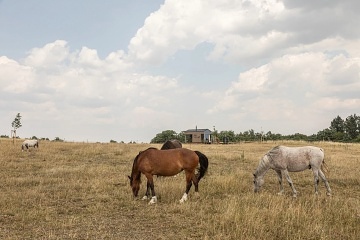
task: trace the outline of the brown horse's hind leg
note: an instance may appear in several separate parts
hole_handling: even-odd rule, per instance
[[[192,183],[193,183],[195,188],[195,192],[198,192],[198,183],[199,181],[195,175],[193,175],[192,179]]]
[[[188,172],[187,170],[186,175],[186,184],[187,182],[186,189],[186,194],[188,194],[191,188],[193,180],[195,179],[195,175],[194,172]]]
[[[187,196],[191,188],[193,179],[195,178],[194,173],[194,172],[187,171],[185,172],[186,176],[186,190],[184,194],[180,200],[180,203],[182,203],[186,201],[187,201]],[[196,183],[195,187],[197,185]]]

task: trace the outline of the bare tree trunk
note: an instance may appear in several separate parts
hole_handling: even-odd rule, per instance
[[[13,145],[15,144],[16,134],[16,130],[15,129],[13,130],[12,131]]]

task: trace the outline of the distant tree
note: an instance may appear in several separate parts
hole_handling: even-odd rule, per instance
[[[256,140],[256,136],[254,131],[255,130],[251,129],[247,131],[245,131],[242,135],[243,142],[244,141],[254,141]]]
[[[345,126],[344,125],[344,120],[339,116],[336,117],[336,118],[331,121],[331,124],[330,129],[335,132],[344,133]]]
[[[110,143],[116,143],[118,142],[114,140],[110,140]]]
[[[16,137],[16,130],[21,127],[22,127],[21,121],[21,117],[20,113],[18,113],[12,123],[13,131],[13,142],[14,144],[14,140]]]
[[[267,140],[278,140],[282,139],[283,136],[280,134],[275,134],[270,131],[269,131],[264,135],[264,139]]]
[[[229,130],[227,131],[221,131],[218,135],[219,140],[226,143],[231,142],[235,142],[236,140],[235,134],[234,131]]]
[[[329,128],[325,128],[327,129],[322,130],[317,133],[317,140],[320,141],[332,141],[333,139],[333,133]]]
[[[332,135],[332,141],[339,142],[340,142],[344,141],[345,135],[345,133],[343,132],[333,132]]]
[[[181,132],[179,133],[178,133],[174,139],[176,139],[180,141],[181,142],[185,142],[186,135],[182,132]]]
[[[360,118],[355,114],[347,117],[344,124],[345,130],[345,140],[348,141],[352,141],[356,139],[359,134],[359,124]]]
[[[61,142],[65,141],[63,140],[58,137],[54,137],[56,138],[52,141]]]
[[[317,141],[318,141],[318,139],[317,134],[313,134],[309,136],[308,137],[308,141],[312,142]]]
[[[295,141],[307,140],[308,136],[307,138],[307,135],[302,134],[298,133],[295,133],[295,134],[287,136],[289,139],[290,140],[297,140]]]
[[[214,131],[212,133],[212,140],[214,143],[218,143],[220,141],[219,136],[218,130],[217,129],[216,131],[214,126]]]
[[[178,139],[180,141],[184,141],[184,136],[183,139],[180,139],[181,136],[178,136],[178,135],[175,131],[171,130],[166,130],[159,133],[151,140],[151,143],[163,143],[167,141],[168,140],[174,139]]]

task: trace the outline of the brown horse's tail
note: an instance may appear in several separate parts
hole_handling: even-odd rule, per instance
[[[198,155],[199,159],[200,166],[198,176],[197,175],[198,181],[200,181],[200,180],[205,174],[208,168],[208,158],[202,153],[198,151],[196,151],[194,152]]]

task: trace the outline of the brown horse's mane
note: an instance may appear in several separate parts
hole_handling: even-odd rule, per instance
[[[135,164],[136,164],[139,157],[142,153],[146,151],[151,149],[155,149],[158,150],[158,149],[154,147],[150,147],[145,150],[141,151],[140,150],[137,156],[135,158],[133,164],[133,168]]]
[[[135,167],[137,164],[139,156],[144,152],[148,151],[149,150],[154,149],[158,150],[157,148],[153,147],[149,147],[149,148],[143,151],[139,151],[138,155],[135,158],[133,162],[132,172],[131,176],[132,178],[134,173]],[[141,175],[142,174],[139,174],[135,177],[138,179],[140,179]]]

